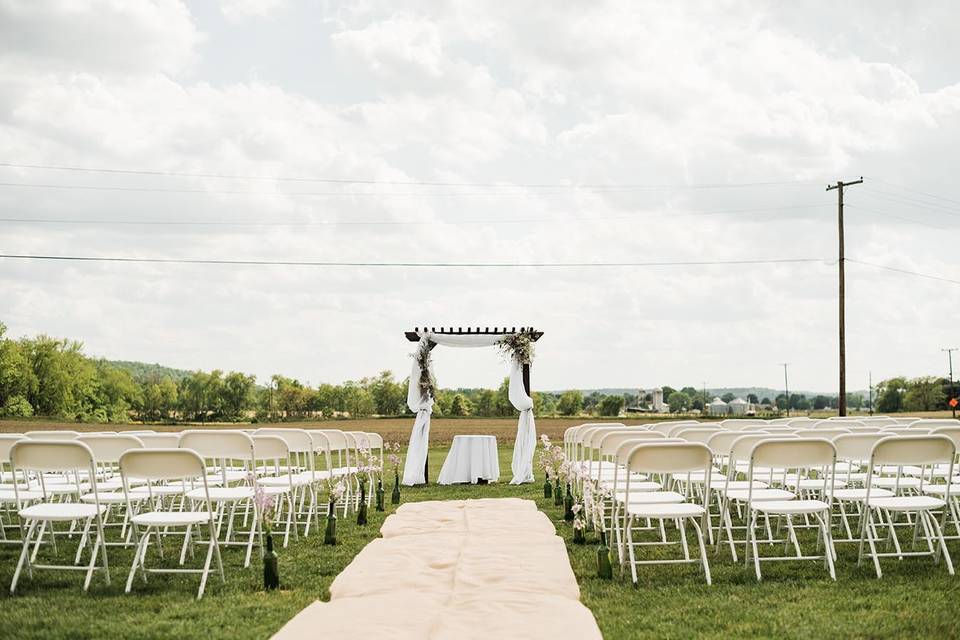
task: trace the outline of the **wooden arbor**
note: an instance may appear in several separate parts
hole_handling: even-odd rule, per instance
[[[532,327],[520,327],[519,331],[515,326],[509,329],[505,327],[501,328],[496,327],[492,329],[488,327],[475,329],[470,327],[465,328],[442,327],[438,328],[430,327],[429,332],[442,335],[495,335],[504,336],[519,333],[528,333],[532,341],[537,342],[544,333],[536,330]],[[531,395],[530,378],[530,364],[525,362],[522,366],[522,372],[524,388],[527,395]],[[412,342],[418,342],[420,338],[419,334],[420,328],[416,326],[414,331],[405,332],[406,338]],[[435,347],[436,343],[429,341],[430,349]],[[428,328],[424,326],[423,331],[427,332]]]
[[[510,328],[504,327],[485,328],[459,327],[455,329],[451,327],[433,327],[421,329],[417,327],[412,331],[405,332],[406,338],[412,342],[419,342],[421,338],[421,333],[432,334],[438,336],[483,336],[487,339],[519,334],[527,334],[532,342],[536,342],[543,335],[543,331],[538,331],[531,327]],[[522,381],[526,395],[532,397],[530,379],[530,363],[521,363],[521,370]],[[429,483],[429,475],[428,470],[429,462],[427,454],[424,459],[424,480]],[[438,344],[428,338],[428,346],[431,350]],[[491,343],[484,341],[487,345]]]

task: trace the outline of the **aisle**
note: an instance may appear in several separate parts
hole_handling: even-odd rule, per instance
[[[602,637],[590,611],[579,602],[579,589],[562,539],[555,535],[554,524],[528,500],[508,498],[455,501],[436,501],[404,504],[381,527],[383,538],[372,541],[332,583],[330,603],[316,602],[299,613],[273,637],[277,640],[288,640],[327,637],[351,637],[430,640],[462,639],[563,638],[586,640]]]

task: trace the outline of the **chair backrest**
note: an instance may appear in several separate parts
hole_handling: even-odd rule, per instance
[[[330,451],[339,451],[349,449],[351,446],[344,432],[340,430],[325,429],[319,431],[326,436],[329,445]]]
[[[952,464],[956,453],[956,446],[951,438],[944,435],[902,435],[900,436],[881,439],[874,446],[871,458],[872,464],[903,465],[928,465],[946,463]]]
[[[682,427],[675,432],[671,432],[670,437],[681,439],[690,442],[695,442],[705,444],[715,435],[719,433],[724,433],[723,429],[698,426],[696,427]]]
[[[614,432],[606,432],[597,444],[601,457],[610,457],[615,456],[624,442],[657,441],[667,438],[662,433],[649,431],[625,429]]]
[[[627,471],[641,473],[683,473],[693,471],[704,471],[708,480],[710,475],[709,471],[712,464],[712,453],[708,447],[699,443],[653,442],[636,444],[626,456]],[[629,475],[626,483],[629,488]]]
[[[739,418],[741,419],[726,419],[719,422],[720,426],[725,429],[733,430],[737,431],[756,428],[762,428],[768,425],[767,420],[759,419]]]
[[[19,434],[0,434],[0,470],[10,459],[10,451],[16,442],[28,439],[24,436]]]
[[[774,441],[779,441],[800,438],[794,434],[771,434],[761,433],[743,435],[732,443],[728,454],[731,462],[750,460],[750,456],[755,445],[761,442],[769,440]]]
[[[917,428],[936,429],[942,427],[960,427],[960,420],[952,419],[923,419],[912,422],[909,426],[911,428]]]
[[[960,450],[960,425],[948,426],[935,428],[931,430],[930,435],[940,435],[948,437],[953,441],[958,450]]]
[[[372,449],[369,436],[366,432],[360,431],[346,431],[347,436],[353,439],[353,446],[354,450],[365,449]]]
[[[94,460],[93,453],[88,446],[80,442],[68,440],[21,440],[13,445],[10,452],[11,465],[16,469],[45,472],[92,471]]]
[[[660,432],[667,434],[674,427],[678,425],[688,424],[693,425],[700,424],[694,420],[683,420],[681,421],[667,421],[655,423],[650,427],[651,430]]]
[[[374,432],[365,432],[369,443],[369,448],[372,450],[378,450],[382,452],[384,445],[384,441],[383,436],[379,434]]]
[[[146,434],[146,433],[137,436],[145,448],[149,449],[174,448],[178,448],[180,437],[180,433],[158,433]]]
[[[133,477],[150,481],[157,480],[182,480],[201,478],[206,479],[206,466],[200,455],[192,450],[184,448],[172,448],[168,449],[132,449],[122,454],[119,461],[120,473],[126,478]]]
[[[879,441],[890,436],[879,433],[851,433],[838,436],[832,440],[839,459],[852,462],[864,462],[870,460],[874,445]]]
[[[253,441],[250,435],[238,430],[189,430],[181,433],[179,441],[179,448],[190,449],[196,452],[203,458],[249,460],[253,460]]]
[[[891,435],[916,435],[930,432],[930,428],[923,426],[912,426],[906,427],[898,426],[896,427],[882,427],[880,432]]]
[[[114,464],[118,462],[122,454],[131,449],[139,449],[144,447],[138,437],[127,435],[82,435],[76,440],[87,445],[92,452],[97,464]]]
[[[26,437],[35,440],[68,440],[75,439],[81,435],[79,432],[66,430],[53,430],[49,431],[28,431],[23,434]]]
[[[818,428],[812,429],[799,429],[793,432],[796,435],[802,438],[822,438],[831,439],[837,436],[852,433],[851,429],[839,428]]]
[[[290,456],[290,450],[286,440],[280,436],[274,435],[262,435],[256,434],[252,437],[253,443],[254,459],[257,461],[288,461]]]
[[[759,441],[753,445],[750,455],[752,465],[767,467],[798,468],[814,468],[833,467],[837,453],[831,441],[825,438],[773,438]]]
[[[687,423],[675,425],[668,430],[666,435],[669,437],[676,437],[678,433],[691,429],[706,429],[715,431],[719,431],[723,428],[715,424],[703,423]]]
[[[314,450],[314,443],[313,438],[309,432],[303,429],[285,428],[259,428],[254,432],[254,436],[274,436],[282,438],[287,444],[291,453],[312,453]]]

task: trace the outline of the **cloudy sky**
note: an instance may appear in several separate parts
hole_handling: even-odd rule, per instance
[[[791,387],[827,391],[837,389],[836,192],[825,192],[826,182],[866,177],[847,191],[847,257],[861,262],[958,280],[960,77],[957,3],[835,2],[379,2],[36,0],[0,0],[0,252],[5,254],[281,261],[461,263],[620,263],[811,259],[795,263],[605,267],[336,267],[86,263],[0,259],[0,317],[14,336],[44,333],[81,339],[90,354],[196,368],[288,374],[313,383],[354,379],[388,368],[406,376],[411,348],[401,333],[415,326],[533,325],[545,331],[534,368],[534,388],[677,385],[782,385],[782,362],[791,362]],[[852,262],[847,269],[848,386],[865,389],[868,376],[946,374],[943,347],[958,344],[959,285]],[[507,368],[493,350],[435,351],[438,380],[445,386],[495,386]],[[135,171],[127,173],[30,168],[25,165]]]

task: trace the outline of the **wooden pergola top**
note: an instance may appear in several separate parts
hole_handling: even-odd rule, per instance
[[[440,327],[439,329],[434,327],[423,327],[422,331],[429,331],[433,333],[447,335],[509,335],[519,333],[528,333],[533,341],[537,341],[543,335],[543,331],[538,331],[532,327],[496,327],[492,328],[470,327]],[[418,333],[421,329],[416,326],[414,331],[406,331],[405,335],[409,341],[416,342],[420,339]]]

